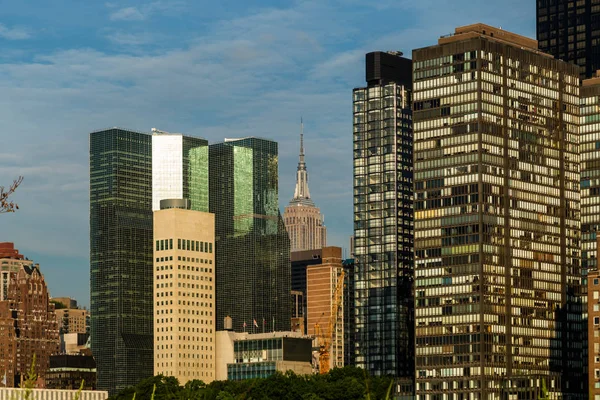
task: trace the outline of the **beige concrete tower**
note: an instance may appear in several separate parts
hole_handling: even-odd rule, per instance
[[[319,249],[326,245],[326,228],[323,223],[323,216],[310,197],[308,182],[308,174],[304,157],[303,134],[303,125],[301,121],[300,150],[299,161],[297,171],[295,192],[293,198],[285,209],[283,219],[290,238],[290,246],[292,252],[316,249]]]
[[[190,203],[186,200],[161,200],[161,210],[154,212],[154,374],[176,377],[182,385],[190,380],[198,379],[208,383],[215,379],[215,338],[214,237],[214,214],[186,209]]]
[[[328,332],[328,325],[332,312],[333,299],[338,279],[341,274],[343,269],[341,248],[337,247],[324,247],[322,250],[322,264],[316,265],[311,265],[307,267],[307,323],[309,335],[317,335],[315,325],[318,324],[321,331]],[[331,368],[340,367],[344,367],[344,317],[343,313],[344,307],[342,295],[342,301],[339,305],[336,321],[336,325],[332,331],[330,353],[330,364]]]

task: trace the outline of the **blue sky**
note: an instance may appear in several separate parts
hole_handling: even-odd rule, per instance
[[[194,1],[190,0],[128,1],[33,0],[27,1],[0,1],[0,124],[0,185],[7,185],[19,174],[26,178],[14,197],[21,207],[18,213],[0,216],[0,241],[12,241],[26,256],[40,263],[53,296],[73,296],[85,305],[89,305],[89,221],[88,132],[114,126],[149,132],[152,127],[204,137],[214,144],[226,137],[259,136],[279,141],[280,203],[282,209],[292,196],[299,143],[299,119],[304,118],[306,158],[310,177],[311,194],[325,215],[329,244],[347,248],[352,229],[352,164],[351,89],[364,84],[364,53],[377,50],[400,50],[410,57],[411,49],[434,44],[439,36],[452,32],[456,26],[482,22],[535,38],[535,2],[519,0],[390,0],[368,1],[351,0],[265,1],[248,0]]]

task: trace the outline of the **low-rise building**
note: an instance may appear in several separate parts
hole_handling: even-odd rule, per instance
[[[312,362],[312,338],[305,336],[298,332],[276,332],[253,334],[243,332],[238,333],[231,331],[218,331],[216,335],[216,380],[238,380],[267,377],[278,371],[285,372],[290,370],[300,375],[313,374]]]
[[[25,398],[27,392],[30,392],[29,400],[72,400],[76,398],[79,400],[104,400],[108,398],[108,391],[94,391],[84,390],[80,392],[76,390],[38,389],[5,388],[0,388],[0,400],[11,400]]]
[[[49,368],[46,374],[46,389],[78,389],[83,386],[84,390],[96,390],[96,364],[93,357],[89,355],[62,354],[50,356]]]

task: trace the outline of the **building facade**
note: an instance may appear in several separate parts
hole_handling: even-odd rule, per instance
[[[0,243],[0,300],[8,300],[8,290],[11,274],[17,272],[25,265],[31,267],[33,266],[33,261],[28,260],[14,248],[14,244],[10,242]]]
[[[588,294],[587,308],[588,320],[587,332],[588,340],[587,345],[588,349],[587,360],[588,367],[587,374],[587,388],[589,395],[589,399],[595,400],[600,399],[600,274],[598,269],[590,270],[587,276]]]
[[[310,265],[316,265],[321,264],[322,249],[313,249],[315,250],[310,250],[294,252],[291,253],[291,285],[292,291],[296,291],[302,293],[303,321],[304,325],[303,328],[303,332],[308,332],[308,328],[306,322],[306,303],[307,299],[306,295],[307,287],[307,267]]]
[[[68,297],[66,298],[52,298],[51,301],[55,303],[55,311],[61,334],[76,333],[83,333],[81,334],[89,333],[89,321],[90,317],[88,311],[85,309],[80,309],[77,305],[77,301]]]
[[[0,301],[0,372],[6,387],[18,387],[27,377],[28,372],[33,365],[38,376],[37,387],[45,387],[45,380],[49,365],[50,356],[59,351],[59,334],[53,305],[49,300],[49,294],[44,278],[39,269],[39,265],[21,265],[18,272],[10,272],[7,299]]]
[[[307,266],[307,311],[306,316],[309,336],[332,335],[327,339],[330,343],[329,351],[330,357],[330,368],[340,368],[344,366],[344,352],[345,336],[344,313],[345,309],[342,296],[341,301],[337,306],[337,316],[333,330],[329,332],[329,324],[334,304],[334,296],[339,278],[343,270],[341,248],[337,247],[323,247],[322,252],[322,264]],[[341,288],[343,294],[344,288]]]
[[[90,236],[91,328],[91,343],[98,369],[97,388],[113,394],[153,375],[153,272],[152,251],[153,247],[152,212],[152,136],[146,134],[114,128],[90,133]]]
[[[174,376],[183,385],[188,381],[196,379],[208,383],[215,379],[215,310],[214,215],[209,213],[179,208],[171,208],[154,211],[154,319],[154,375]]]
[[[71,354],[62,354],[60,355],[54,355],[50,356],[49,367],[46,377],[46,389],[77,390],[81,388],[83,390],[96,390],[96,364],[92,355]]]
[[[354,285],[355,281],[354,277],[355,267],[354,259],[345,259],[342,263],[345,274],[345,286],[343,294],[343,307],[344,341],[344,365],[355,365],[355,338],[356,332],[355,325],[355,297],[356,293]]]
[[[283,219],[290,238],[290,244],[292,252],[320,249],[326,245],[326,229],[320,209],[316,207],[310,196],[308,184],[308,173],[306,167],[303,140],[303,133],[300,134],[300,151],[299,160],[296,177],[296,186],[293,198],[285,209]]]
[[[224,318],[229,315],[233,320],[233,331],[240,332],[246,326],[259,331],[290,331],[291,318],[290,241],[278,209],[278,151],[276,142],[257,138],[228,139],[224,142],[209,146],[210,180],[210,212],[215,214],[216,264],[220,266],[216,270],[217,330],[222,330]]]
[[[164,199],[189,199],[191,210],[208,212],[208,141],[201,138],[192,137],[181,134],[164,132],[153,128],[152,133],[152,211],[160,210],[160,201]]]
[[[553,55],[558,59],[577,64],[579,68],[580,79],[590,78],[596,70],[600,69],[600,4],[595,0],[538,0],[536,3],[537,35],[540,50]]]
[[[413,260],[413,175],[411,89],[411,61],[396,53],[374,52],[366,55],[366,73],[367,87],[357,88],[353,90],[354,204],[354,233],[356,332],[355,364],[375,375],[410,376],[414,375]]]
[[[413,51],[414,80],[415,212],[416,389],[417,399],[461,398],[486,399],[520,396],[583,398],[583,334],[581,291],[578,121],[579,115],[579,72],[577,67],[538,51],[536,41],[482,24],[456,28],[454,35],[440,38],[437,45]]]

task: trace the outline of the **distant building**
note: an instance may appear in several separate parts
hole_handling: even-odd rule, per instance
[[[154,327],[154,375],[175,376],[182,385],[188,381],[197,379],[208,383],[214,380],[215,360],[215,309],[214,214],[186,209],[189,204],[188,200],[161,200],[160,205],[162,209],[154,212],[154,302]]]
[[[341,248],[337,247],[326,247],[322,249],[322,263],[317,265],[307,266],[307,311],[306,316],[309,335],[314,336],[328,333],[328,325],[332,314],[334,295],[339,277],[343,270],[342,261]],[[340,367],[344,367],[344,343],[345,339],[344,324],[344,312],[343,295],[340,303],[338,306],[335,328],[331,333],[330,358],[330,368]],[[317,324],[320,332],[317,332]],[[342,286],[341,291],[345,290]]]
[[[55,311],[59,328],[61,334],[72,333],[89,333],[89,312],[85,309],[80,309],[77,305],[77,301],[68,297],[62,297],[60,298],[52,298],[51,301],[55,303]],[[65,308],[56,307],[57,304],[61,304],[65,306]]]
[[[14,248],[14,244],[10,242],[0,243],[0,300],[8,300],[8,288],[9,286],[11,273],[16,273],[25,265],[30,267],[33,266],[33,261],[28,260]]]
[[[341,263],[345,272],[345,285],[343,295],[343,313],[344,335],[344,365],[355,365],[355,344],[356,340],[355,323],[355,297],[356,293],[354,283],[355,264],[353,259],[346,259]]]
[[[96,363],[91,355],[69,355],[63,354],[61,355],[54,355],[50,356],[49,370],[46,374],[46,389],[61,389],[76,390],[80,388],[83,381],[83,390],[96,390]]]
[[[237,333],[230,331],[218,331],[216,335],[217,349],[217,355],[216,376],[217,380],[238,380],[268,377],[278,371],[283,372],[290,370],[300,375],[312,374],[312,339],[295,332],[276,332],[255,334],[245,333]]]
[[[114,128],[90,133],[90,251],[91,343],[98,370],[97,383],[99,389],[108,390],[112,395],[153,375],[153,310],[152,251],[153,247],[152,212],[152,135]]]
[[[295,332],[306,333],[305,328],[305,308],[304,293],[300,291],[291,290],[292,302],[292,315],[291,330]]]
[[[60,354],[80,355],[81,354],[91,354],[91,350],[89,344],[90,338],[88,333],[60,333]]]
[[[314,265],[321,264],[322,249],[312,249],[314,250],[299,251],[291,253],[291,287],[293,291],[301,292],[302,294],[304,322],[303,332],[308,332],[308,328],[306,324],[306,291],[307,285],[306,274],[306,270],[309,265]]]
[[[590,399],[597,399],[600,395],[600,272],[596,269],[588,272],[587,279],[588,291],[587,289],[588,297],[587,305],[588,321],[587,333],[588,339],[588,358],[587,362],[588,366],[588,388]]]
[[[43,276],[40,271],[38,264],[22,263],[17,271],[9,271],[6,299],[0,301],[0,376],[6,379],[6,387],[16,387],[27,377],[27,373],[35,360],[35,368],[39,378],[37,384],[40,388],[45,386],[46,373],[49,367],[49,356],[59,351],[59,336],[54,307],[49,301],[49,293]],[[7,259],[3,258],[0,263],[4,263]]]
[[[277,143],[269,140],[256,138],[226,139],[224,143],[210,145],[210,212],[215,214],[216,263],[217,329],[223,329],[224,318],[229,315],[233,320],[233,329],[238,332],[243,331],[245,325],[254,328],[254,320],[258,326],[257,331],[289,331],[291,322],[290,247],[289,238],[279,212],[278,179],[278,150]]]
[[[323,222],[323,217],[318,207],[316,207],[310,196],[308,184],[308,173],[306,167],[303,142],[303,133],[300,134],[300,154],[296,177],[296,186],[293,198],[285,209],[283,219],[290,238],[290,246],[292,252],[320,249],[326,245],[326,228]]]

